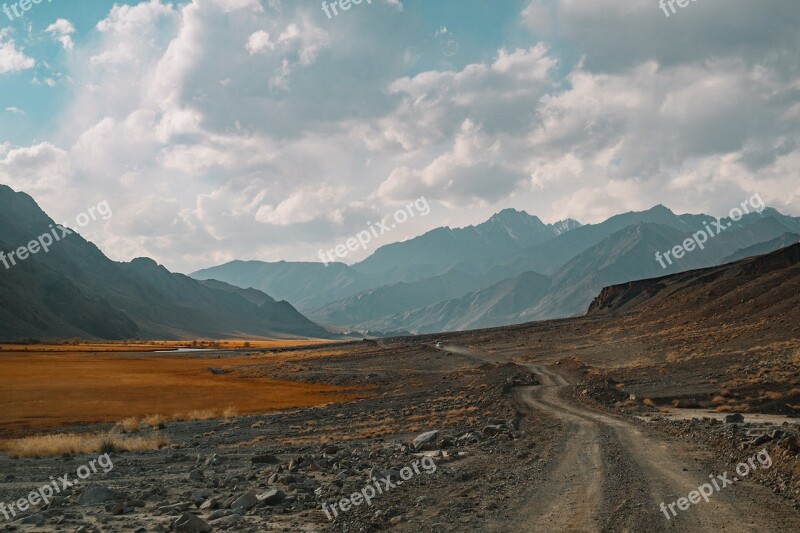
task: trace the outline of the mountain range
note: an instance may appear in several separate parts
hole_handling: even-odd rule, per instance
[[[549,225],[523,211],[504,210],[481,224],[464,228],[438,228],[416,238],[379,248],[367,259],[351,266],[342,264],[235,262],[191,273],[195,279],[216,279],[242,287],[252,287],[289,300],[311,319],[319,323],[350,328],[363,332],[404,331],[415,333],[464,330],[578,315],[582,314],[605,286],[717,265],[753,255],[765,254],[800,240],[800,220],[769,208],[744,215],[740,220],[723,219],[704,245],[661,267],[655,255],[672,250],[694,234],[714,227],[715,217],[707,215],[677,215],[661,204],[645,211],[622,213],[597,224],[584,225],[572,220]]]
[[[161,339],[279,337],[330,337],[331,333],[305,317],[286,301],[278,301],[260,291],[240,288],[217,281],[200,282],[181,274],[173,274],[149,258],[139,258],[127,263],[110,261],[95,245],[74,232],[52,245],[48,253],[41,250],[7,269],[0,265],[0,340],[71,338],[107,339],[156,338]],[[50,230],[55,224],[28,195],[0,184],[0,250],[7,252],[18,249]]]
[[[606,287],[714,266],[792,246],[800,237],[800,220],[767,207],[736,220],[717,220],[709,215],[677,215],[661,204],[645,211],[619,214],[597,224],[584,225],[570,219],[550,225],[523,211],[505,209],[480,224],[463,228],[440,227],[410,240],[383,246],[362,262],[353,265],[285,262],[235,261],[186,275],[172,273],[147,257],[125,262],[111,261],[93,244],[74,232],[43,253],[34,254],[5,271],[0,265],[0,339],[81,337],[95,339],[161,338],[165,339],[287,337],[336,338],[332,331],[350,330],[353,335],[421,333],[475,329],[583,314]],[[25,245],[55,224],[30,196],[0,185],[0,250],[11,251]],[[717,226],[700,249],[672,255],[670,262],[661,264],[656,257]]]

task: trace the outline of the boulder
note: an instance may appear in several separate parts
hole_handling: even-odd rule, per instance
[[[424,447],[434,445],[438,436],[439,432],[438,430],[434,430],[423,433],[419,435],[413,439],[412,443],[415,449],[423,449]]]
[[[280,503],[285,499],[286,495],[279,489],[272,489],[260,495],[257,497],[260,502],[265,505],[276,505]]]
[[[243,509],[246,511],[251,509],[260,502],[255,493],[249,492],[234,500],[230,507],[233,509]]]
[[[172,531],[176,533],[210,533],[213,527],[195,515],[189,512],[185,513],[172,524]]]
[[[744,419],[743,415],[738,413],[734,413],[734,414],[727,415],[724,420],[726,424],[740,423],[744,423]]]
[[[93,486],[80,495],[79,502],[82,505],[97,505],[117,498],[117,494],[106,487],[100,486]]]
[[[277,464],[281,461],[275,456],[270,454],[261,454],[263,455],[258,455],[251,458],[251,464]]]

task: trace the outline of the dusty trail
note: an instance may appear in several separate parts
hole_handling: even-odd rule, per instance
[[[571,385],[568,379],[550,367],[532,364],[527,366],[538,378],[540,385],[518,389],[517,398],[522,404],[562,420],[569,429],[558,457],[530,487],[529,505],[517,513],[517,520],[506,530],[546,532],[645,531],[800,531],[800,516],[770,491],[755,483],[741,481],[714,493],[708,503],[703,501],[667,518],[659,508],[661,502],[672,503],[707,482],[710,474],[723,474],[710,463],[711,454],[696,445],[676,442],[627,420],[588,408],[572,401],[563,392]],[[506,361],[465,347],[447,346],[446,350],[483,361]]]

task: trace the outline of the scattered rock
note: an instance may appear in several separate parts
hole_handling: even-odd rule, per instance
[[[272,489],[262,494],[258,495],[257,499],[264,505],[276,505],[282,502],[286,497],[286,496],[281,490],[277,489]]]
[[[277,464],[281,461],[275,456],[270,454],[264,454],[262,455],[258,455],[251,458],[252,464]]]
[[[413,439],[412,443],[415,449],[420,450],[435,443],[438,436],[439,432],[438,430],[434,430],[423,433],[419,435]]]
[[[189,512],[185,513],[172,524],[172,530],[176,533],[210,533],[213,527],[195,515]]]
[[[79,501],[80,505],[98,505],[117,498],[117,494],[106,487],[100,486],[92,486],[80,496]]]
[[[734,414],[727,415],[724,420],[726,424],[740,423],[744,423],[744,419],[743,415],[738,413],[734,413]]]
[[[258,498],[254,493],[250,492],[241,496],[235,500],[231,505],[231,509],[243,509],[246,511],[251,509],[260,502]]]

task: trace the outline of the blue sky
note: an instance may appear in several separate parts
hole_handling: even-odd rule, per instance
[[[797,1],[697,0],[667,18],[655,0],[372,0],[329,20],[317,0],[221,0],[161,1],[54,0],[34,6],[22,19],[0,19],[0,182],[31,194],[52,217],[64,221],[105,199],[113,207],[114,217],[81,230],[114,260],[148,256],[183,273],[233,259],[315,261],[319,248],[330,249],[396,209],[424,196],[432,206],[430,215],[407,222],[376,246],[444,225],[459,226],[478,223],[506,207],[524,209],[550,223],[569,217],[589,224],[626,210],[645,210],[661,202],[676,211],[721,214],[756,193],[783,212],[800,216],[800,191],[795,170],[800,162],[800,36],[796,30],[800,7]]]
[[[0,78],[0,106],[4,109],[11,107],[24,110],[25,114],[6,115],[0,123],[0,138],[20,143],[29,143],[46,138],[53,130],[53,120],[70,98],[70,87],[62,83],[48,88],[46,81],[64,74],[64,69],[69,59],[62,46],[47,35],[45,29],[59,19],[69,20],[76,30],[71,39],[79,46],[91,39],[97,23],[104,18],[114,4],[136,5],[139,1],[88,0],[43,0],[43,4],[35,5],[21,17],[11,20],[0,12],[0,28],[9,28],[15,38],[38,62],[36,69]],[[417,42],[431,49],[448,49],[447,63],[459,68],[471,61],[490,58],[499,47],[521,45],[526,39],[525,32],[519,31],[518,14],[525,4],[525,0],[510,0],[498,3],[481,0],[440,0],[435,2],[427,1],[405,1],[403,17],[394,21],[413,31],[406,32],[407,44]],[[417,63],[407,73],[412,74],[443,65],[442,57],[432,54]],[[440,37],[435,36],[440,28],[448,28],[448,33]],[[306,5],[316,8],[319,2],[300,0]],[[0,3],[15,5],[16,1]],[[31,83],[32,75],[38,82]],[[187,2],[174,2],[179,5]]]
[[[67,101],[69,88],[61,84],[54,87],[48,87],[45,80],[62,73],[67,59],[62,46],[43,31],[61,17],[73,23],[75,30],[72,39],[79,44],[88,36],[99,20],[103,19],[114,2],[107,0],[44,0],[41,4],[32,6],[22,17],[9,20],[8,16],[0,11],[0,30],[8,29],[17,42],[27,50],[31,56],[37,58],[38,65],[33,69],[0,77],[0,110],[12,107],[24,110],[26,114],[6,114],[0,124],[0,138],[20,143],[27,143],[46,138],[53,130],[53,117],[57,115]],[[18,2],[0,2],[0,6],[11,6]],[[131,4],[136,2],[116,2]]]

